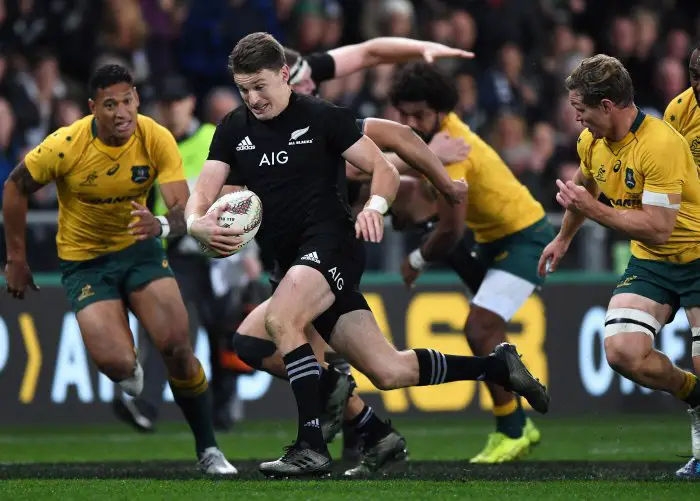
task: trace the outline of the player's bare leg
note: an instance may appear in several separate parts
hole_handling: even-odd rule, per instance
[[[634,294],[617,294],[611,299],[606,317],[605,348],[606,357],[609,364],[615,371],[641,385],[651,389],[664,391],[676,395],[682,400],[686,397],[685,392],[691,390],[695,385],[693,375],[675,366],[666,355],[654,348],[654,336],[671,315],[671,306],[657,303],[650,299]],[[692,387],[684,388],[692,383]],[[700,386],[697,390],[700,396]]]
[[[297,265],[290,268],[282,279],[269,301],[264,318],[265,328],[283,357],[287,375],[296,399],[298,412],[298,433],[295,441],[278,460],[262,463],[259,468],[262,473],[268,476],[281,477],[325,474],[330,472],[331,460],[321,431],[320,418],[319,379],[321,371],[317,358],[305,334],[306,327],[319,315],[328,309],[336,299],[321,272],[310,267]]]
[[[124,304],[121,300],[116,299],[96,302],[89,305],[79,311],[76,316],[83,340],[89,354],[99,370],[113,381],[119,384],[126,393],[132,396],[139,396],[143,387],[143,371],[137,361],[133,341]]]
[[[489,463],[515,460],[528,452],[530,446],[538,443],[540,439],[540,433],[526,417],[520,401],[515,395],[497,384],[486,382],[487,387],[493,402],[493,411],[496,421],[496,431],[490,434],[485,448],[478,454],[470,459],[472,463]],[[472,353],[477,356],[486,356],[494,351],[496,346],[506,341],[506,322],[502,317],[485,308],[472,304],[469,313],[465,326],[466,337]]]
[[[500,344],[506,341],[506,329],[507,323],[537,287],[528,280],[502,269],[490,268],[486,272],[471,302],[469,313],[465,326],[466,337],[473,354],[477,356],[487,356]],[[477,455],[471,458],[472,463],[500,463],[516,460],[529,452],[530,446],[540,442],[540,433],[531,420],[526,417],[519,399],[500,385],[487,381],[487,387],[493,402],[493,412],[496,422],[496,430],[489,434],[486,445]],[[505,254],[516,254],[516,250]]]
[[[472,357],[445,355],[435,350],[425,349],[399,351],[387,341],[381,332],[371,312],[366,310],[357,310],[341,316],[333,332],[331,343],[335,350],[347,357],[351,364],[367,376],[378,389],[387,390],[404,387],[438,384],[460,380],[482,380],[496,382],[521,394],[540,412],[547,412],[549,398],[544,387],[527,371],[512,345],[500,344],[492,354],[486,357]],[[371,438],[365,445],[365,452],[358,466],[346,472],[347,476],[362,476],[375,471],[386,463],[402,458],[401,453],[405,448],[405,441],[399,436],[389,435],[373,444]]]
[[[343,421],[349,424],[359,434],[370,433],[381,438],[391,433],[396,433],[386,422],[381,420],[364,402],[361,398],[352,393],[354,382],[353,377],[333,371],[326,363],[321,363],[321,374],[319,383],[321,395],[325,398],[322,415],[330,424],[322,423],[324,440],[328,442],[335,434]],[[264,326],[264,320],[270,299],[259,306],[244,319],[234,340],[234,347],[240,358],[250,366],[267,372],[277,377],[288,380],[284,361]],[[330,348],[310,324],[304,331],[318,358],[324,355],[324,350]],[[370,410],[362,416],[362,412],[366,409]],[[334,433],[328,431],[335,429]]]
[[[700,478],[700,405],[693,405],[689,403],[689,407],[688,412],[691,419],[691,438],[692,456],[688,463],[677,471],[676,475],[681,478]],[[696,375],[700,374],[700,307],[685,307],[686,314],[691,327],[692,339],[692,357],[694,369]]]
[[[162,355],[168,371],[170,385],[175,401],[182,411],[193,433],[200,467],[204,472],[212,474],[237,474],[236,470],[225,458],[219,449],[214,434],[212,415],[212,401],[206,376],[200,363],[195,356],[189,337],[188,316],[175,278],[161,278],[147,284],[129,295],[130,306]]]

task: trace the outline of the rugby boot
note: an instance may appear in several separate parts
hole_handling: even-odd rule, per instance
[[[390,427],[387,433],[373,443],[363,444],[362,455],[357,466],[346,471],[344,475],[350,477],[362,477],[373,474],[388,464],[401,461],[405,461],[408,457],[405,438],[394,429]]]
[[[308,443],[304,442],[294,442],[293,444],[284,448],[284,454],[277,460],[261,463],[258,470],[264,475],[270,478],[286,478],[308,476],[323,476],[330,475],[332,465],[332,461],[328,451],[319,451],[312,449]]]
[[[238,474],[238,472],[236,468],[228,462],[223,453],[217,447],[209,447],[199,456],[198,467],[205,473],[211,475],[229,475],[234,476]]]
[[[156,412],[148,404],[137,399],[128,399],[116,398],[112,403],[112,409],[117,418],[132,426],[138,431],[146,433],[151,433],[155,431],[154,419]]]
[[[532,375],[522,361],[514,345],[507,343],[502,343],[495,347],[494,352],[490,355],[501,360],[506,364],[509,373],[508,380],[504,386],[506,390],[513,392],[525,398],[536,411],[542,413],[547,413],[550,399],[546,387],[536,378]]]
[[[356,386],[354,378],[350,375],[341,373],[334,369],[328,369],[333,371],[337,378],[329,393],[321,395],[321,402],[323,407],[320,419],[323,437],[326,443],[331,443],[342,428],[345,408],[350,397]]]
[[[687,410],[691,418],[691,440],[693,457],[680,469],[676,471],[676,476],[679,478],[692,479],[700,479],[700,460],[696,458],[700,458],[700,406],[693,408]]]
[[[511,438],[504,434],[499,432],[493,432],[489,434],[486,446],[482,451],[470,460],[470,463],[500,463],[514,461],[525,455],[529,452],[530,442],[524,434],[518,438]]]
[[[700,460],[693,457],[686,463],[683,467],[676,471],[676,477],[683,479],[695,480],[700,479]]]
[[[535,426],[531,419],[527,418],[525,424],[522,437],[516,438],[512,438],[502,433],[498,432],[490,433],[485,448],[470,460],[471,463],[486,463],[488,464],[514,461],[525,456],[531,451],[531,447],[538,444],[541,439],[541,433]]]
[[[531,446],[538,445],[541,439],[541,433],[538,428],[535,427],[534,422],[530,418],[526,418],[525,426],[523,430],[523,434],[529,441]]]

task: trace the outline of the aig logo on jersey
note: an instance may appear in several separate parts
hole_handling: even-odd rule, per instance
[[[259,163],[259,166],[267,165],[269,166],[286,164],[288,160],[288,153],[285,151],[278,152],[273,152],[268,155],[264,153]]]
[[[308,125],[307,127],[293,131],[291,134],[290,139],[288,145],[292,146],[293,145],[309,144],[313,143],[313,138],[300,140],[298,139],[303,136],[308,132],[310,127]]]

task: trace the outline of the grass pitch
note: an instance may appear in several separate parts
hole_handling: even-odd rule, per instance
[[[337,462],[330,480],[275,481],[264,479],[257,471],[258,462],[280,456],[282,446],[292,442],[295,427],[291,422],[245,422],[230,433],[218,435],[221,447],[242,474],[235,480],[212,480],[203,478],[195,469],[192,437],[181,424],[162,424],[156,434],[142,435],[123,425],[44,429],[26,428],[0,430],[0,499],[64,500],[103,499],[115,500],[266,499],[284,500],[431,499],[585,500],[598,498],[630,500],[698,499],[700,484],[675,480],[674,472],[690,455],[689,422],[684,417],[632,416],[614,419],[594,418],[565,420],[534,417],[543,434],[542,443],[523,461],[502,465],[470,465],[467,460],[482,447],[492,426],[489,419],[399,419],[393,424],[406,436],[411,459],[405,464],[396,465],[368,480],[345,480],[341,474],[349,465]],[[339,457],[339,442],[332,445],[333,456]]]

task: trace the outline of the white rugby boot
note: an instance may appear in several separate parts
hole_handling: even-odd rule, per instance
[[[209,447],[199,456],[198,466],[200,470],[209,475],[230,475],[234,476],[238,474],[238,470],[228,462],[223,453],[217,447]]]
[[[691,432],[692,458],[683,467],[676,471],[676,476],[679,478],[694,479],[700,479],[700,406],[688,409],[688,412],[691,418]]]

